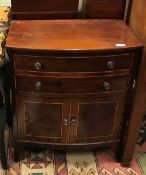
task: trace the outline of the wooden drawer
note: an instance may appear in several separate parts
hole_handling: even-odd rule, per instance
[[[95,72],[106,71],[119,70],[130,69],[132,65],[132,60],[133,56],[129,53],[130,54],[113,55],[107,56],[108,55],[103,56],[87,57],[57,57],[51,58],[53,57],[37,56],[17,55],[14,56],[14,59],[15,69],[20,70],[32,71],[49,72]]]
[[[90,94],[106,92],[119,91],[124,91],[127,89],[129,80],[129,76],[127,75],[106,76],[98,77],[70,78],[58,78],[52,77],[34,76],[20,75],[16,75],[16,91],[36,92],[45,93],[54,93],[65,94],[69,94],[92,93]]]

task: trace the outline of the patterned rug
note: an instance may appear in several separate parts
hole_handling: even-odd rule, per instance
[[[113,152],[109,149],[89,151],[71,152],[55,151],[55,152],[48,150],[44,151],[26,152],[25,155],[25,159],[18,163],[13,162],[13,148],[9,149],[9,162],[10,168],[7,172],[2,170],[0,171],[0,175],[146,175],[146,144],[142,145],[144,146],[137,146],[136,148],[134,157],[130,167],[128,168],[124,168],[120,166],[120,164],[115,161],[115,158]]]

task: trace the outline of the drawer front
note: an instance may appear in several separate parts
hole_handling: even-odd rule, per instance
[[[124,91],[127,89],[129,80],[129,76],[127,75],[106,76],[100,77],[71,78],[61,78],[33,76],[20,75],[16,75],[16,91],[38,92],[43,93],[53,93],[66,94],[70,94],[93,93],[111,92],[114,91]]]
[[[131,69],[132,63],[132,54],[122,54],[120,55],[103,56],[89,57],[70,57],[66,58],[62,57],[57,57],[51,58],[53,57],[33,56],[16,55],[14,56],[15,68],[16,70],[20,70],[46,72],[92,72],[109,71]]]

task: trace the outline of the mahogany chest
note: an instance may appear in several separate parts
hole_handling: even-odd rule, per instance
[[[7,50],[10,58],[10,62],[12,69],[12,91],[14,111],[14,127],[15,149],[15,160],[19,160],[20,154],[24,148],[31,145],[40,146],[52,146],[57,149],[93,148],[104,145],[111,145],[112,148],[117,150],[117,159],[125,165],[129,165],[132,158],[125,150],[126,136],[128,132],[128,126],[130,119],[131,102],[134,96],[134,92],[142,50],[142,44],[131,31],[122,20],[28,20],[13,20],[11,23],[6,43]]]

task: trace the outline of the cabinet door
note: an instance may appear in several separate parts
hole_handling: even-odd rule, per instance
[[[50,142],[68,142],[68,132],[69,126],[68,120],[70,113],[70,106],[69,102],[61,99],[50,99],[37,97],[29,98],[30,97],[17,96],[16,99],[16,107],[17,105],[16,112],[16,118],[18,122],[18,135],[19,139],[23,139],[31,141]]]
[[[120,133],[121,124],[123,112],[124,96],[122,95],[120,96],[103,97],[91,99],[83,99],[75,100],[72,102],[71,113],[71,117],[70,122],[71,120],[70,138],[70,142],[77,142],[75,143],[84,142],[92,142],[102,141],[100,142],[109,141],[115,141],[119,139]]]

